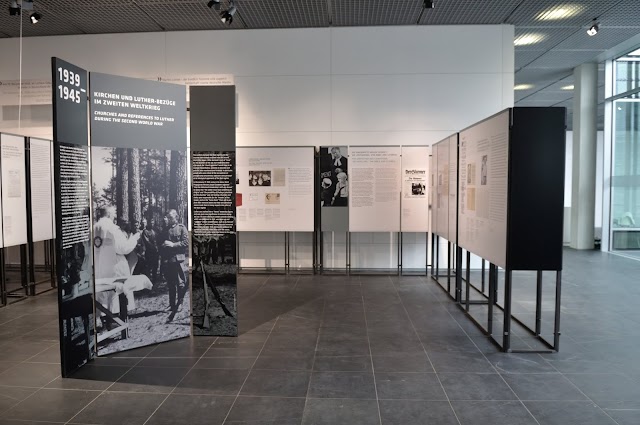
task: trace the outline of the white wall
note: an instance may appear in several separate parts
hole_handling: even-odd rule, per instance
[[[57,56],[88,70],[137,77],[148,77],[181,74],[234,74],[237,88],[237,142],[238,146],[311,145],[429,145],[513,104],[514,62],[514,27],[506,25],[488,26],[420,26],[178,32],[66,36],[23,39],[23,79],[45,79],[50,77],[50,56]],[[389,252],[380,252],[379,237],[360,237],[352,259],[366,258],[366,265],[392,266],[397,259],[395,248],[389,245]],[[0,39],[0,80],[18,79],[18,39]],[[50,116],[27,106],[22,116],[36,118],[22,123],[22,134],[51,138]],[[268,237],[248,234],[243,240],[246,247],[257,241],[266,249],[280,250]],[[0,129],[16,131],[17,121],[0,120]],[[241,258],[266,258],[255,252],[241,252]],[[423,255],[407,255],[406,260],[415,257],[418,268]],[[366,252],[376,252],[374,261]]]

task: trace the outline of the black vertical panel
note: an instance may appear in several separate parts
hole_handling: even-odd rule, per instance
[[[93,280],[90,235],[89,202],[89,186],[87,96],[88,87],[86,71],[76,66],[52,57],[52,98],[53,110],[55,203],[56,219],[56,270],[58,284],[60,344],[62,377],[66,377],[92,359],[95,351],[95,329],[93,303]]]
[[[562,270],[564,195],[566,125],[566,109],[549,107],[544,108],[522,107],[512,109],[509,154],[509,196],[507,258],[508,269],[517,270]]]
[[[243,201],[236,193],[235,86],[195,86],[190,88],[190,122],[192,237],[193,262],[192,275],[192,300],[193,334],[207,336],[238,336],[237,290],[238,252],[236,230],[236,206]]]

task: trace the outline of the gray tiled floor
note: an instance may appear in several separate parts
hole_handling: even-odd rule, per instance
[[[640,424],[640,309],[636,308],[640,300],[639,261],[593,252],[583,253],[567,250],[565,256],[561,352],[554,354],[501,354],[468,320],[435,283],[424,277],[242,276],[239,281],[240,338],[200,338],[186,339],[97,359],[70,379],[59,378],[56,294],[49,293],[0,309],[0,425],[38,423],[156,425],[175,424],[372,425],[453,424],[621,425]],[[524,313],[530,304],[526,299],[520,306]],[[517,335],[518,343],[526,344],[525,335]],[[519,288],[524,295],[532,288]]]

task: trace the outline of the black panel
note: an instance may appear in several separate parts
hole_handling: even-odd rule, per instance
[[[190,91],[190,132],[191,136],[190,147],[192,151],[235,151],[235,114],[236,110],[235,103],[235,86],[191,86]]]
[[[540,108],[524,107],[512,109],[512,118],[509,153],[509,196],[507,258],[508,267],[513,270],[562,270],[564,195],[566,124],[566,108]]]
[[[192,239],[193,260],[192,281],[192,300],[193,334],[197,336],[238,336],[237,287],[238,265],[236,227],[236,205],[242,204],[241,196],[236,195],[235,142],[235,86],[198,86],[190,88],[190,125],[192,213],[193,220]]]
[[[54,57],[52,61],[52,86],[53,122],[54,139],[58,142],[88,146],[87,90],[87,71],[74,65]]]

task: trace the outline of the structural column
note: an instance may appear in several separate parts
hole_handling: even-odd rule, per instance
[[[594,249],[596,170],[597,122],[597,78],[598,74],[597,63],[585,63],[574,69],[573,148],[572,179],[571,230],[570,246],[575,249]]]

